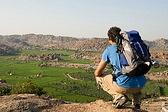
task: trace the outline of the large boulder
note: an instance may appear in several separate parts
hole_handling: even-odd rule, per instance
[[[45,109],[48,109],[53,107],[53,105],[57,105],[62,102],[54,100],[49,100],[48,98],[37,96],[33,94],[12,94],[14,95],[5,96],[1,96],[0,99],[0,111],[3,112],[37,112],[41,111]]]

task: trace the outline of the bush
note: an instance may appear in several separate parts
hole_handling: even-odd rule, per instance
[[[12,89],[8,86],[0,86],[0,96],[6,95],[10,94],[11,90]]]
[[[168,87],[161,87],[160,90],[162,96],[168,96]]]
[[[42,89],[44,88],[39,87],[35,84],[30,81],[26,81],[26,82],[19,84],[14,85],[12,88],[12,89],[11,93],[14,94],[25,94],[23,93],[34,94],[41,95],[47,93]]]
[[[157,81],[150,81],[148,82],[143,90],[143,97],[146,98],[150,98],[162,96],[167,96],[168,94],[168,90],[167,85],[168,87],[168,81],[166,80],[159,80]]]
[[[149,81],[146,85],[144,89],[143,90],[143,97],[146,98],[150,98],[157,97],[161,95],[160,92],[160,87],[157,82],[153,81]]]

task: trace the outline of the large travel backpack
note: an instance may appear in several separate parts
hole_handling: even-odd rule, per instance
[[[116,37],[118,48],[117,52],[119,53],[120,62],[121,66],[121,70],[122,74],[128,75],[130,76],[139,75],[143,75],[147,73],[150,70],[151,66],[151,62],[149,49],[142,39],[141,38],[138,31],[132,30],[134,31],[124,32],[120,32],[120,35]]]

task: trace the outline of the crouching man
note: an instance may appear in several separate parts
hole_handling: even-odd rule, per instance
[[[109,44],[103,52],[101,60],[96,69],[94,74],[95,74],[96,79],[97,83],[101,86],[103,90],[109,93],[113,98],[113,104],[112,106],[116,108],[120,108],[124,106],[124,105],[128,100],[126,94],[131,94],[132,96],[132,104],[134,107],[134,109],[136,112],[140,112],[141,98],[141,91],[144,86],[146,82],[146,79],[144,75],[127,76],[127,75],[121,73],[121,70],[119,56],[117,52],[117,47],[116,40],[114,36],[115,35],[120,33],[121,29],[117,27],[111,27],[108,32],[108,40]],[[107,64],[108,64],[112,65],[113,75],[111,74],[103,74],[103,70],[104,70]]]

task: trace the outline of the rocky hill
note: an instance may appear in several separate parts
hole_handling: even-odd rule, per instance
[[[151,49],[159,50],[163,50],[168,49],[168,39],[162,38],[158,39],[157,40],[148,42]]]
[[[52,35],[32,34],[28,34],[24,35],[16,35],[0,36],[0,44],[5,44],[11,47],[16,48],[24,48],[28,49],[33,48],[48,48],[65,49],[69,49],[76,50],[78,49],[83,50],[96,51],[100,50],[103,46],[105,42],[105,39],[96,38],[92,39],[86,38],[81,38],[83,39],[69,37],[57,36]]]
[[[34,47],[45,48],[49,48],[66,49],[71,49],[75,50],[79,49],[80,50],[95,51],[99,51],[103,49],[104,49],[105,45],[107,45],[107,40],[104,38],[77,38],[61,36],[48,35],[36,34],[27,34],[23,35],[8,35],[4,36],[0,35],[0,44],[4,44],[9,46],[13,48],[24,48],[29,49]],[[160,39],[153,41],[144,41],[148,44],[150,48],[155,49],[168,49],[168,39],[160,38],[162,39]]]
[[[129,104],[126,108],[120,109],[116,109],[112,108],[111,103],[111,101],[107,102],[106,102],[102,100],[98,100],[94,102],[88,103],[82,103],[84,104],[77,103],[73,103],[67,102],[60,100],[53,99],[46,97],[40,97],[33,94],[13,94],[15,95],[4,96],[0,96],[0,111],[3,112],[131,112],[132,110],[132,108]],[[151,100],[150,99],[142,101],[142,112],[167,112],[167,97],[162,97],[164,98],[160,98]]]
[[[74,50],[78,51],[75,53],[78,53],[73,55],[76,57],[81,57],[81,54],[84,51],[102,51],[108,43],[106,38],[77,38],[61,36],[48,35],[36,34],[26,34],[24,35],[8,35],[4,36],[0,35],[0,45],[2,45],[2,44],[14,49],[37,49],[35,48],[42,49],[67,49]],[[149,47],[151,51],[152,55],[152,57],[165,64],[168,65],[168,52],[165,51],[168,51],[168,39],[161,38],[154,41],[145,41],[145,42]],[[86,58],[89,57],[90,54],[86,56],[84,53],[84,57]],[[1,48],[0,52],[6,52],[1,50]],[[6,53],[2,53],[4,54]],[[80,56],[78,56],[79,54]]]

